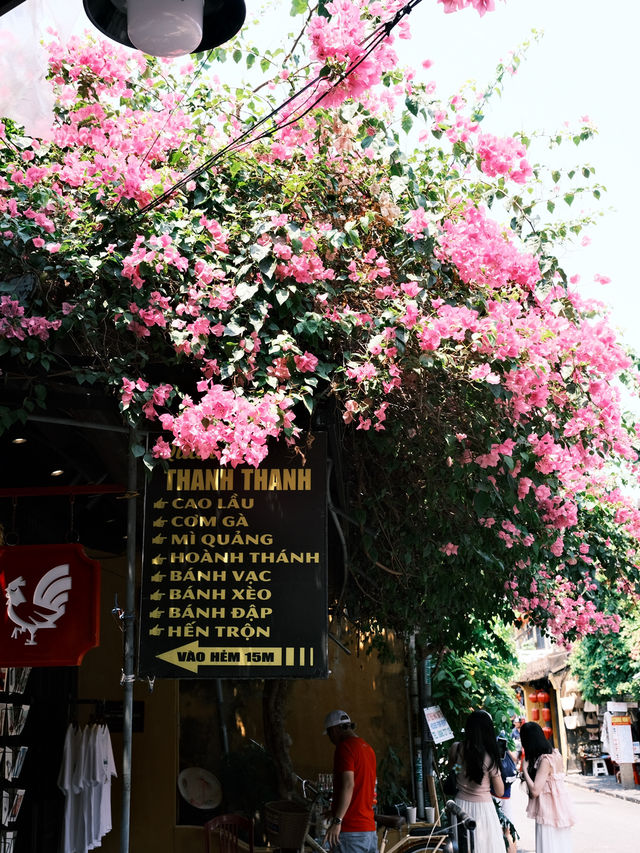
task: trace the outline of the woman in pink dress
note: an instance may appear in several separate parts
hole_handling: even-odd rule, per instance
[[[524,754],[522,765],[523,776],[528,788],[529,796],[527,815],[536,820],[536,853],[572,853],[571,828],[575,823],[575,819],[573,809],[564,780],[564,766],[562,757],[558,750],[553,748],[537,723],[527,722],[521,726],[520,732],[521,742]]]

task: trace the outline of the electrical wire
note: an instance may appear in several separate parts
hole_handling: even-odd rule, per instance
[[[169,188],[132,215],[131,219],[137,219],[164,203],[177,192],[205,172],[210,170],[221,158],[230,153],[241,150],[258,141],[269,137],[295,123],[305,116],[342,83],[390,35],[392,31],[403,18],[411,13],[422,0],[412,0],[396,11],[392,19],[382,24],[361,42],[361,46],[368,45],[362,55],[355,60],[301,112],[297,112],[272,128],[254,136],[256,131],[279,114],[306,92],[313,88],[317,89],[322,82],[327,82],[327,77],[321,73],[281,104],[255,123],[249,128],[175,183]]]

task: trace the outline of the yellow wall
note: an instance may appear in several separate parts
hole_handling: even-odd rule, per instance
[[[291,709],[288,719],[288,730],[292,738],[291,754],[296,770],[301,776],[313,778],[319,772],[331,772],[333,751],[327,738],[322,735],[324,718],[327,712],[336,708],[345,710],[356,723],[356,732],[372,745],[380,761],[390,746],[403,756],[408,752],[408,725],[403,663],[380,664],[375,653],[367,655],[354,632],[349,633],[343,630],[340,634],[340,641],[350,649],[352,655],[348,655],[333,642],[329,642],[329,667],[331,674],[327,681],[312,681],[294,682],[291,697]]]
[[[331,745],[322,733],[325,714],[336,707],[346,710],[357,724],[357,732],[372,744],[380,761],[390,745],[407,762],[409,740],[403,663],[381,664],[375,655],[366,655],[356,634],[343,628],[339,633],[340,642],[352,652],[348,655],[333,642],[329,643],[329,678],[325,680],[296,680],[291,685],[288,704],[287,729],[292,739],[291,754],[295,770],[300,776],[313,779],[321,772],[331,772],[333,752]],[[136,682],[133,699],[144,701],[144,732],[133,734],[132,754],[130,851],[162,853],[203,853],[203,835],[200,827],[176,826],[177,777],[180,769],[178,750],[180,723],[179,680],[156,680],[152,693],[146,683]],[[101,645],[87,653],[80,668],[78,698],[121,700],[122,635],[111,614],[116,594],[121,608],[125,601],[126,567],[125,560],[106,558],[102,561]],[[235,713],[226,720],[234,744],[242,736],[263,743],[261,682],[224,682],[225,708]],[[101,849],[108,853],[119,853],[121,832],[122,774],[122,735],[113,732],[112,741],[118,774],[112,789],[113,830],[104,840]],[[208,707],[190,708],[190,713],[208,718],[211,726],[212,750],[200,765],[215,772],[215,753],[219,748],[217,708]],[[233,696],[234,686],[242,701]],[[330,629],[338,635],[337,625]]]

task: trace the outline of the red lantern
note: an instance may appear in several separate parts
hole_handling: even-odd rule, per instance
[[[538,698],[538,702],[546,704],[550,702],[550,694],[545,691],[541,691],[537,694]]]
[[[542,720],[548,722],[551,720],[551,710],[548,708],[543,708],[541,711]]]
[[[538,702],[538,693],[536,692],[532,692],[528,697],[530,702],[534,704]]]
[[[552,728],[549,726],[543,726],[542,729],[543,733],[548,740],[552,735]]]
[[[537,722],[539,719],[540,713],[538,708],[533,708],[531,711],[531,717],[532,721]]]

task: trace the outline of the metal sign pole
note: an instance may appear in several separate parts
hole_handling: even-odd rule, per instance
[[[434,806],[438,804],[433,802],[431,788],[433,784],[432,775],[433,760],[432,737],[424,712],[425,708],[431,705],[431,656],[429,655],[419,663],[420,682],[419,682],[421,709],[420,721],[422,761],[423,789],[424,805]]]
[[[134,675],[135,620],[135,578],[136,556],[137,460],[133,453],[133,447],[137,440],[136,432],[131,429],[129,439],[128,476],[128,502],[127,576],[126,601],[124,619],[124,647],[122,680],[123,692],[123,739],[121,841],[120,853],[129,853],[131,786],[131,766]]]

